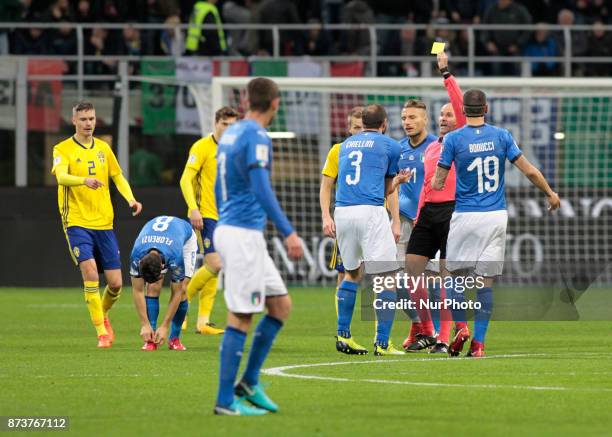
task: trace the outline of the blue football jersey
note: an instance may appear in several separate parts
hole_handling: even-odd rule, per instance
[[[399,170],[409,169],[413,170],[412,175],[409,181],[400,185],[399,190],[399,206],[400,214],[412,220],[416,218],[419,200],[422,189],[424,178],[424,155],[426,150],[430,143],[437,140],[436,136],[432,134],[428,134],[422,142],[415,147],[411,145],[409,137],[405,137],[399,142],[401,146],[401,153],[399,163]]]
[[[395,176],[398,171],[398,165],[401,147],[397,141],[376,131],[365,131],[348,138],[341,145],[339,159],[339,171],[337,181],[336,206],[369,205],[384,206],[385,178]]]
[[[248,173],[250,168],[258,167],[271,169],[272,157],[272,144],[266,130],[253,120],[242,120],[229,127],[224,133],[219,142],[217,153],[217,177],[215,189],[217,206],[219,215],[218,225],[225,224],[252,229],[263,230],[267,219],[265,212],[252,191],[257,187],[251,187]]]
[[[522,153],[508,130],[485,124],[481,126],[465,126],[446,135],[443,141],[443,148],[438,165],[449,170],[454,161],[456,172],[456,202],[455,211],[463,212],[493,211],[506,209],[505,196],[505,162],[507,158],[511,163],[520,157]]]
[[[130,274],[136,277],[140,277],[139,266],[140,261],[150,250],[155,249],[160,252],[163,258],[166,270],[171,271],[171,278],[173,282],[177,282],[182,281],[185,277],[185,263],[183,257],[183,248],[185,244],[192,236],[193,232],[191,224],[179,218],[170,216],[159,216],[145,223],[136,240],[130,258]]]

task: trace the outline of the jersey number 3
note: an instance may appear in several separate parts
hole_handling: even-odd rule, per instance
[[[485,190],[488,192],[495,192],[499,186],[499,159],[495,156],[489,156],[484,158],[480,157],[475,158],[474,160],[467,169],[467,171],[477,170],[478,186],[478,192],[482,194]],[[483,179],[486,178],[486,181]]]
[[[361,169],[360,165],[363,157],[362,151],[353,151],[349,153],[348,157],[352,160],[350,165],[355,167],[355,173],[354,177],[348,174],[345,179],[348,185],[355,185],[359,183],[361,174]]]

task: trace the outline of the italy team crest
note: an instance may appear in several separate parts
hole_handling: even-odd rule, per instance
[[[256,291],[251,294],[251,301],[253,305],[258,305],[261,303],[262,295],[261,297],[261,292],[257,291]]]

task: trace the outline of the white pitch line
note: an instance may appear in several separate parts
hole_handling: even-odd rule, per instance
[[[556,386],[503,385],[497,384],[462,384],[448,383],[404,381],[377,379],[355,379],[335,377],[330,377],[314,375],[303,375],[290,373],[286,373],[286,371],[295,369],[360,364],[407,362],[425,362],[432,363],[444,361],[465,362],[466,360],[448,357],[450,358],[433,359],[423,358],[405,359],[350,361],[305,364],[282,366],[266,369],[262,369],[262,373],[269,376],[275,376],[302,379],[334,381],[335,382],[362,382],[384,384],[404,385],[434,387],[467,388],[496,389],[513,389],[543,391],[593,391],[612,392],[612,389],[604,388],[595,389],[593,388],[575,388]],[[548,354],[510,354],[508,355],[498,355],[488,356],[478,359],[522,358],[525,357],[541,357],[552,356]]]

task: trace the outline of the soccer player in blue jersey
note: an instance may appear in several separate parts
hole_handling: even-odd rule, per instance
[[[485,337],[493,307],[492,285],[495,277],[501,275],[503,268],[507,222],[508,218],[505,200],[505,160],[509,160],[537,187],[546,195],[550,211],[560,207],[559,196],[553,191],[540,171],[524,157],[509,131],[485,123],[485,115],[488,110],[485,93],[473,88],[464,94],[463,101],[467,125],[446,135],[443,142],[443,148],[432,184],[435,190],[442,190],[451,166],[454,162],[456,173],[456,206],[451,219],[447,245],[447,269],[452,273],[470,271],[483,278],[484,287],[477,290],[477,300],[480,304],[480,309],[475,310],[474,335],[467,357],[483,357]],[[461,343],[452,342],[449,352],[452,356],[458,356],[468,338],[463,336]],[[453,319],[457,322],[465,322],[465,312],[453,306]],[[458,303],[463,301],[463,294],[447,288],[447,293]]]
[[[263,233],[267,217],[271,219],[285,239],[288,254],[291,259],[300,259],[303,253],[301,241],[278,203],[270,181],[270,172],[272,165],[272,143],[265,129],[270,123],[279,108],[280,94],[276,83],[266,78],[255,78],[247,84],[249,109],[244,118],[227,129],[220,140],[217,153],[216,199],[219,213],[219,220],[213,236],[214,244],[221,258],[225,274],[225,299],[228,310],[227,326],[220,350],[220,363],[219,386],[214,413],[222,415],[258,415],[278,411],[278,406],[267,396],[259,382],[260,371],[277,335],[290,312],[291,304],[287,289],[268,252]],[[262,312],[265,306],[268,312],[257,325],[244,374],[235,387],[236,378],[247,334],[252,322],[253,314]],[[241,403],[239,399],[245,399],[256,407],[251,407]]]
[[[401,228],[399,240],[397,244],[397,257],[403,266],[405,259],[407,247],[417,214],[420,195],[422,190],[424,173],[424,156],[428,145],[437,140],[436,136],[428,132],[427,128],[429,121],[426,104],[420,100],[411,99],[404,104],[401,114],[402,126],[407,136],[399,141],[401,148],[401,153],[399,163],[399,170],[409,174],[409,180],[399,185],[398,195],[393,192],[392,196],[398,196]],[[431,318],[420,318],[416,310],[406,310],[407,315],[411,318],[411,326],[410,333],[404,342],[405,346],[415,342],[420,335],[426,338],[434,338],[434,328]],[[407,290],[399,289],[398,293],[402,299],[410,299]]]
[[[135,241],[130,260],[130,272],[132,283],[134,301],[141,324],[140,334],[145,343],[141,350],[152,351],[165,342],[170,329],[168,344],[170,350],[187,350],[180,341],[181,328],[188,309],[186,287],[195,270],[195,261],[198,248],[197,237],[189,223],[176,217],[168,216],[158,216],[145,224]],[[169,271],[171,275],[171,297],[165,317],[161,325],[157,326],[159,311],[159,295],[161,291],[164,275]]]
[[[394,217],[393,229],[384,206],[385,198],[396,189],[399,157],[401,150],[399,143],[384,134],[388,123],[385,109],[380,105],[367,105],[362,115],[364,131],[347,139],[342,143],[340,151],[335,213],[336,234],[345,269],[345,277],[337,292],[338,305],[337,350],[350,349],[352,340],[350,328],[360,276],[360,266],[364,261],[366,274],[384,275],[397,270],[396,251],[395,243],[399,237],[399,217]],[[378,293],[377,298],[382,304],[376,309],[377,327],[374,355],[398,355],[404,353],[393,347],[389,338],[395,313],[388,303],[396,301],[395,287]],[[392,215],[399,216],[397,205]]]

